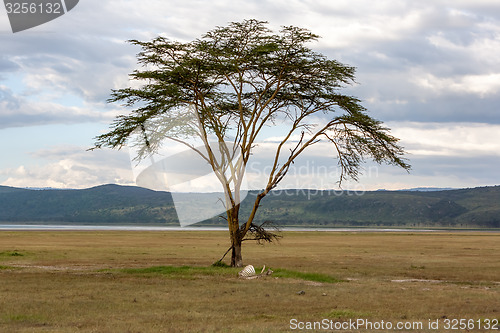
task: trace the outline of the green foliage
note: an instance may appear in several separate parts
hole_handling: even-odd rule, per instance
[[[143,83],[142,87],[113,90],[109,102],[122,102],[124,106],[130,108],[130,114],[119,116],[113,123],[110,131],[96,138],[95,148],[107,147],[120,148],[133,138],[136,130],[141,129],[138,158],[143,158],[160,147],[163,138],[179,141],[192,137],[206,138],[213,133],[221,143],[230,139],[240,149],[243,159],[247,163],[262,128],[278,121],[287,121],[290,131],[276,152],[279,158],[283,144],[294,134],[303,136],[289,158],[289,162],[293,161],[305,148],[319,141],[331,142],[333,150],[337,152],[339,165],[342,169],[341,180],[348,177],[357,179],[359,166],[367,156],[380,163],[385,162],[409,169],[410,167],[401,156],[405,153],[381,122],[368,116],[359,99],[338,92],[344,86],[355,82],[355,68],[327,58],[309,48],[307,44],[320,38],[308,30],[292,26],[284,27],[276,34],[267,27],[267,22],[255,20],[246,20],[241,22],[234,22],[225,27],[217,27],[200,38],[186,43],[171,41],[161,36],[146,42],[135,40],[128,41],[142,49],[136,57],[144,69],[133,71],[131,78]],[[290,164],[285,162],[267,186],[273,189],[287,172]],[[315,129],[312,120],[316,115],[325,119],[325,125]],[[189,119],[187,109],[193,110],[193,115]]]

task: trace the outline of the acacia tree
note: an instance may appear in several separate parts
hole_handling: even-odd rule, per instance
[[[341,170],[339,183],[348,178],[357,180],[364,159],[370,158],[379,163],[387,163],[409,170],[409,166],[403,157],[404,151],[381,122],[370,117],[357,98],[339,93],[340,89],[355,82],[355,68],[327,58],[307,47],[308,43],[316,41],[319,37],[307,30],[291,26],[282,28],[277,34],[270,30],[264,21],[246,20],[212,30],[194,41],[183,43],[159,37],[147,42],[134,40],[128,41],[143,48],[137,57],[143,68],[132,73],[131,78],[144,84],[138,88],[130,87],[113,91],[109,102],[122,102],[132,111],[116,118],[109,132],[96,138],[95,148],[107,147],[120,148],[141,128],[143,143],[137,158],[144,158],[159,148],[163,138],[183,143],[204,158],[218,178],[224,190],[226,213],[232,251],[231,266],[242,266],[241,244],[253,232],[264,232],[252,223],[262,200],[284,178],[295,159],[309,147],[322,141],[329,143]],[[242,218],[240,214],[240,191],[245,169],[264,127],[278,123],[287,125],[287,130],[276,145],[267,180],[255,198],[250,214]],[[204,150],[190,143],[189,138],[195,136],[202,138]],[[322,126],[313,122],[323,118]],[[259,234],[265,239],[271,235],[264,233]]]

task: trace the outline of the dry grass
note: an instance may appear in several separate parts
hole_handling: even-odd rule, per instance
[[[261,246],[249,243],[244,246],[245,263],[281,269],[280,276],[254,280],[241,280],[236,277],[236,269],[206,268],[227,249],[228,238],[225,232],[0,232],[0,332],[267,332],[290,331],[290,319],[295,318],[301,321],[364,319],[390,321],[419,321],[427,323],[429,319],[450,318],[500,318],[500,235],[495,233],[309,233],[287,232],[279,244]],[[315,275],[350,281],[335,283],[307,281]],[[167,268],[141,269],[157,266],[176,266]]]

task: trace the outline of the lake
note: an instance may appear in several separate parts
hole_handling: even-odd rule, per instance
[[[157,226],[142,226],[120,225],[92,225],[48,224],[0,224],[0,230],[37,231],[227,231],[226,227],[203,227]],[[479,229],[469,230],[445,229],[416,229],[394,228],[317,228],[313,227],[309,228],[300,228],[286,227],[280,229],[283,231],[310,231],[333,232],[426,232],[449,231],[493,231],[488,229],[483,230]],[[500,232],[500,230],[495,230],[496,232]]]

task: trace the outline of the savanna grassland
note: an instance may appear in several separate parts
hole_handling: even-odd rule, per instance
[[[445,319],[472,319],[477,323],[500,318],[500,233],[419,233],[415,232],[395,233],[286,232],[280,243],[261,246],[253,243],[245,243],[243,251],[244,262],[260,268],[264,265],[274,270],[273,275],[253,280],[242,280],[237,277],[238,269],[209,266],[227,250],[229,236],[224,232],[208,231],[156,232],[94,231],[26,232],[0,231],[0,332],[269,332],[292,331],[290,321],[295,318],[299,322],[330,320],[340,322],[362,318],[374,322],[422,322],[424,327],[404,332],[442,332]],[[432,330],[427,328],[429,320],[440,322],[440,330]],[[345,332],[368,332],[373,330],[362,328],[341,330]]]

